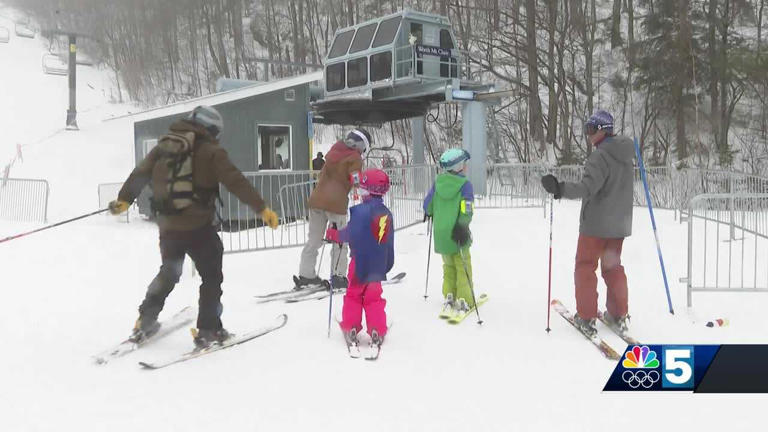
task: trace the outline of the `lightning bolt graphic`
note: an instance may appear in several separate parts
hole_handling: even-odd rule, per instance
[[[385,233],[386,228],[387,216],[385,215],[379,219],[379,234],[378,241],[379,245],[381,243]]]

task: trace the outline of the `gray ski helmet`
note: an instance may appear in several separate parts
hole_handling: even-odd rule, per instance
[[[357,150],[361,153],[365,152],[367,148],[371,146],[372,140],[371,136],[366,130],[359,128],[355,128],[350,131],[346,136],[345,143],[348,147],[353,148]]]
[[[223,128],[223,120],[219,112],[211,106],[202,105],[194,108],[187,117],[187,119],[204,127],[214,138],[218,138]]]

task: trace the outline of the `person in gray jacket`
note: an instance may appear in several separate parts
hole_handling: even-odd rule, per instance
[[[556,198],[581,199],[580,225],[574,272],[577,311],[574,317],[577,325],[589,335],[597,335],[595,324],[598,315],[598,301],[596,269],[600,260],[602,276],[607,287],[605,320],[621,331],[627,331],[628,297],[627,279],[621,261],[621,254],[624,238],[630,236],[632,227],[634,163],[635,155],[631,138],[613,135],[613,117],[607,111],[598,110],[585,123],[585,133],[589,142],[596,147],[586,161],[583,177],[580,182],[560,182],[554,175],[546,175],[541,178],[542,186]]]

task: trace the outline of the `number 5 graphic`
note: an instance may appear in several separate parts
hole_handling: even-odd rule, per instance
[[[693,347],[689,346],[677,346],[673,347],[665,347],[663,353],[663,388],[693,388],[693,366],[694,362],[693,355]]]

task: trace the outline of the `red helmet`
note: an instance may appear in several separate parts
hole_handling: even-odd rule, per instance
[[[369,169],[363,172],[360,184],[360,188],[367,190],[372,195],[383,195],[387,193],[390,187],[390,183],[388,175],[383,170],[373,168],[375,169]]]

